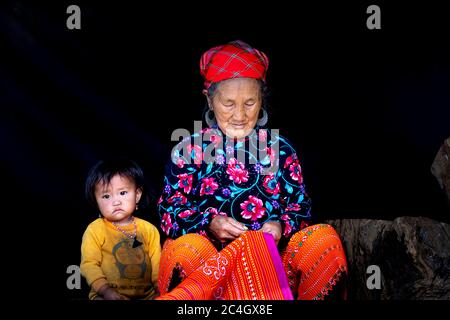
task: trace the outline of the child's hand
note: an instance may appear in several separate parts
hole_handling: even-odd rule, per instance
[[[115,290],[111,288],[107,285],[105,285],[98,291],[99,295],[105,300],[129,300],[128,298],[120,294]]]
[[[110,288],[111,289],[106,290],[104,294],[103,292],[103,298],[106,300],[130,300],[128,299],[122,295],[121,295],[116,291],[115,290]]]

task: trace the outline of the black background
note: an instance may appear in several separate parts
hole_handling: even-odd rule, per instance
[[[313,215],[316,222],[338,218],[392,219],[398,216],[425,216],[446,222],[450,220],[449,210],[445,198],[430,170],[431,163],[444,139],[450,136],[450,28],[445,8],[429,2],[388,4],[379,2],[346,3],[338,1],[328,3],[302,4],[224,3],[214,7],[209,4],[149,4],[144,1],[121,1],[116,4],[90,1],[58,1],[48,5],[43,2],[3,1],[0,10],[0,121],[3,185],[13,194],[8,200],[13,207],[12,216],[26,227],[27,254],[42,254],[39,266],[22,263],[29,274],[41,269],[39,280],[57,298],[84,299],[87,289],[83,279],[83,290],[66,290],[66,267],[79,264],[81,236],[88,223],[97,217],[84,198],[84,182],[89,168],[99,160],[113,155],[127,156],[136,160],[144,169],[152,202],[149,208],[138,212],[140,216],[157,224],[155,204],[162,186],[164,167],[174,143],[170,141],[171,132],[179,127],[193,131],[193,121],[201,119],[205,101],[201,93],[203,81],[199,72],[199,60],[202,53],[211,47],[239,39],[265,52],[269,58],[268,84],[271,90],[270,126],[292,141],[301,159],[307,189],[313,200]],[[381,30],[368,30],[366,7],[377,3],[381,8]],[[81,30],[68,30],[66,9],[72,3],[81,7]]]

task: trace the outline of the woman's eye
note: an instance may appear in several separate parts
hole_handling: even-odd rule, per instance
[[[255,102],[248,102],[244,104],[248,107],[250,107],[255,105]]]
[[[102,198],[105,199],[109,199],[110,197],[110,195],[103,195]]]
[[[122,191],[121,190],[120,195],[122,195],[122,196],[127,194],[127,191]]]

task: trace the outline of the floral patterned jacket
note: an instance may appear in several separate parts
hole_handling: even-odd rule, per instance
[[[307,226],[310,219],[310,199],[305,190],[299,158],[292,146],[286,139],[267,130],[258,128],[243,140],[228,139],[218,127],[205,129],[184,139],[173,149],[171,160],[166,167],[164,182],[165,186],[162,194],[158,201],[158,212],[160,216],[162,229],[170,238],[176,238],[188,233],[196,233],[209,236],[208,225],[215,216],[220,215],[232,217],[247,226],[249,230],[259,230],[265,222],[272,221],[280,222],[282,226],[282,236],[288,238],[295,232]],[[265,171],[272,167],[271,172]]]

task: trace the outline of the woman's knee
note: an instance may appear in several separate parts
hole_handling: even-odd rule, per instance
[[[321,233],[324,233],[338,235],[337,231],[334,228],[334,227],[329,224],[313,224],[315,225],[311,225],[297,232],[298,233],[309,235],[313,234],[314,233],[319,230],[320,230]]]
[[[316,246],[323,242],[328,243],[333,243],[341,247],[342,243],[339,235],[332,225],[326,224],[316,224],[307,227],[295,233],[291,238],[288,245],[288,248],[297,248],[295,251],[304,249],[305,244],[308,247],[312,245]]]
[[[197,234],[186,234],[174,240],[170,240],[164,244],[160,262],[159,285],[162,294],[163,294],[171,290],[183,280],[187,276],[194,271],[212,255],[216,254],[216,250],[212,243],[205,237]]]

